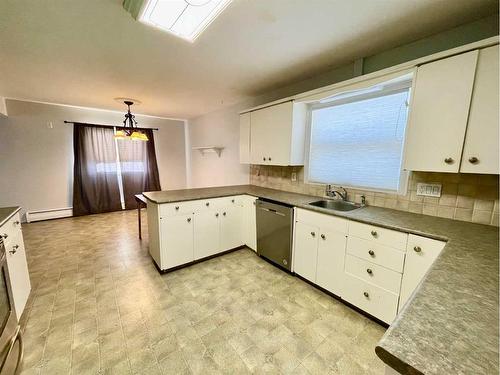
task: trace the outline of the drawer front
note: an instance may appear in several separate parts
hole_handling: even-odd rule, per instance
[[[235,206],[241,206],[243,205],[245,200],[245,196],[239,195],[237,196],[233,196],[218,198],[216,199],[215,204],[218,208],[222,208]]]
[[[397,312],[398,300],[398,295],[394,294],[383,289],[379,288],[356,277],[345,273],[344,282],[344,289],[342,298],[368,313],[389,324],[391,324],[395,317]]]
[[[22,236],[21,231],[21,223],[20,216],[19,212],[14,215],[5,223],[0,227],[0,235],[4,240],[5,246],[13,242],[18,236]]]
[[[180,202],[164,204],[160,204],[160,217],[167,217],[172,216],[189,214],[194,212],[198,209],[199,205],[199,201],[186,201],[184,202]]]
[[[394,271],[402,273],[404,264],[405,252],[368,240],[355,237],[348,237],[347,249],[347,253],[366,260],[376,264],[390,269]]]
[[[325,231],[334,231],[343,233],[347,233],[348,220],[330,215],[319,213],[312,211],[298,208],[297,211],[297,221],[303,222],[319,227]]]
[[[408,234],[401,232],[363,223],[354,222],[350,221],[349,224],[349,234],[360,238],[367,239],[398,249],[405,251],[407,243]]]
[[[399,273],[359,258],[355,257],[351,255],[347,255],[345,261],[345,272],[353,275],[357,277],[395,294],[399,295],[402,274]]]

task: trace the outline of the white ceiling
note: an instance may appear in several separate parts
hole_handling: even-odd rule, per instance
[[[1,0],[0,5],[0,96],[110,109],[124,109],[112,99],[118,97],[134,97],[144,102],[136,112],[154,115],[187,118],[200,115],[326,71],[330,68],[470,21],[494,13],[499,3],[495,0],[235,0],[193,44],[135,21],[122,7],[122,0]]]

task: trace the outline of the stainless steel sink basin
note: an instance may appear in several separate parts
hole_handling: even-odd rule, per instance
[[[310,205],[336,211],[350,211],[364,207],[360,204],[359,204],[352,202],[340,200],[320,200],[313,202],[309,203],[309,206]]]

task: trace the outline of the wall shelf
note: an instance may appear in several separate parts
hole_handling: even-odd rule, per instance
[[[193,150],[197,150],[202,154],[200,155],[204,155],[207,153],[216,153],[220,158],[222,151],[225,148],[222,146],[202,146],[200,147],[192,147]]]

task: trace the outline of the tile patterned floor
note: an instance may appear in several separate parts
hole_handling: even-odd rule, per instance
[[[130,211],[27,224],[23,227],[33,288],[23,320],[26,350],[22,374],[236,374],[259,373],[294,374],[383,374],[383,366],[374,353],[374,346],[384,332],[384,328],[302,281],[277,269],[261,259],[247,248],[186,268],[162,275],[157,272],[147,252],[147,234],[142,242],[137,239],[135,211]]]

